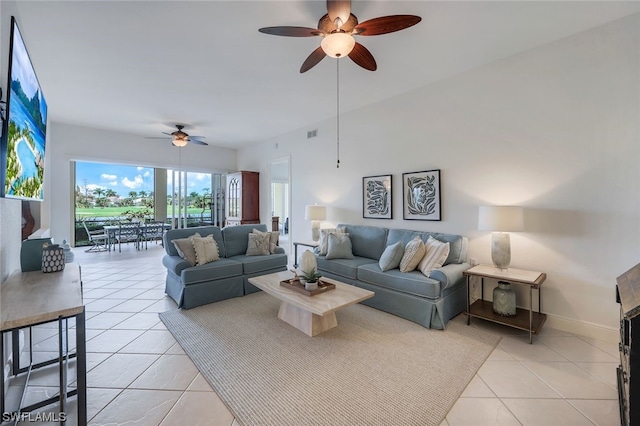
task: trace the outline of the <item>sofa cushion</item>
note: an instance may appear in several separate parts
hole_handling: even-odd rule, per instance
[[[326,259],[351,259],[354,257],[352,251],[352,244],[348,233],[343,234],[339,233],[337,234],[330,234],[328,237],[328,248],[326,256]]]
[[[201,238],[200,234],[196,232],[196,233],[188,237],[182,238],[172,239],[171,242],[177,252],[178,256],[187,261],[191,266],[195,266],[197,264],[197,260],[196,251],[192,238]]]
[[[354,280],[357,279],[357,270],[359,266],[366,264],[373,263],[377,265],[377,261],[369,258],[361,257],[355,257],[351,259],[339,259],[327,260],[325,256],[318,256],[317,259],[318,271],[326,271],[341,277],[349,278]]]
[[[400,272],[399,268],[382,272],[377,263],[361,265],[358,269],[357,274],[358,280],[389,289],[431,299],[438,299],[441,295],[441,283],[435,279],[429,278],[424,275],[419,271],[415,271],[407,273]]]
[[[227,257],[223,237],[220,228],[216,226],[204,226],[200,227],[195,227],[189,228],[168,230],[164,233],[163,240],[165,252],[171,256],[179,256],[179,255],[174,245],[170,240],[189,237],[197,233],[204,237],[208,235],[212,235],[218,247],[220,257]]]
[[[255,224],[253,225],[245,225],[229,226],[225,227],[221,230],[226,250],[226,257],[231,257],[239,255],[246,255],[248,244],[248,235],[255,229],[264,232],[268,231],[265,224]]]
[[[243,267],[242,263],[235,260],[222,258],[218,261],[192,267],[186,268],[181,271],[181,277],[185,286],[201,282],[217,280],[242,275]]]
[[[268,233],[252,233],[254,232],[248,234],[248,239],[247,250],[245,254],[248,256],[258,256],[269,255],[270,253],[269,247],[270,237]]]
[[[387,245],[387,228],[359,225],[345,225],[341,224],[337,226],[345,228],[345,232],[349,234],[352,244],[353,256],[366,257],[377,261],[379,260]]]
[[[390,229],[388,233],[387,244],[390,245],[402,240],[405,247],[407,243],[417,236],[420,236],[423,242],[427,242],[429,235],[442,242],[450,242],[450,249],[449,254],[444,264],[445,265],[452,263],[463,263],[466,259],[468,242],[467,238],[460,235],[452,234],[436,233],[424,232],[401,229]]]
[[[403,256],[400,263],[400,271],[405,273],[413,271],[418,265],[424,256],[426,251],[424,243],[420,237],[421,236],[417,236],[413,239],[406,245]]]
[[[229,259],[241,262],[243,269],[243,274],[253,274],[265,271],[269,271],[278,268],[287,267],[287,255],[283,253],[276,254],[265,256],[256,256],[238,255]]]
[[[400,241],[395,244],[391,245],[387,247],[381,256],[379,261],[379,265],[382,271],[398,268],[404,254],[404,247]]]
[[[218,250],[217,245],[212,235],[209,235],[205,237],[201,237],[197,234],[191,237],[192,245],[195,250],[196,260],[196,265],[203,265],[215,261],[219,260],[219,254]]]
[[[330,234],[341,234],[345,232],[343,228],[325,228],[320,230],[320,236],[321,234],[320,240],[318,243],[318,248],[319,254],[325,256],[328,250],[328,238]]]
[[[254,228],[251,233],[264,234],[268,234],[269,236],[269,250],[270,254],[273,254],[278,246],[279,236],[279,231],[263,232],[259,230]]]
[[[426,252],[423,258],[419,263],[418,268],[425,276],[429,277],[431,273],[434,269],[442,267],[444,262],[448,256],[450,248],[450,243],[443,243],[430,236],[425,244]]]

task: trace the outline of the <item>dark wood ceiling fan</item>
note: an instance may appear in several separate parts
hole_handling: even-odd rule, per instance
[[[181,147],[182,146],[186,146],[189,142],[200,145],[207,145],[209,144],[201,140],[205,138],[204,136],[191,136],[182,130],[186,126],[179,124],[175,124],[177,130],[171,133],[163,132],[162,133],[171,137],[148,137],[145,139],[171,139],[173,145]]]
[[[321,36],[323,39],[320,46],[309,55],[300,68],[300,73],[304,73],[319,63],[326,55],[337,58],[348,55],[356,64],[368,70],[373,71],[377,70],[377,64],[372,54],[361,44],[354,40],[352,36],[369,36],[380,35],[402,30],[417,24],[421,21],[421,17],[413,15],[395,15],[379,17],[359,23],[357,17],[351,13],[351,0],[327,0],[327,13],[319,20],[317,29],[305,27],[289,26],[260,27],[259,31],[266,34],[293,37],[306,37]]]

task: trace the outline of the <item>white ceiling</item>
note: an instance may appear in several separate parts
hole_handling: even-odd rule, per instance
[[[305,75],[298,72],[303,61],[319,44],[320,38],[275,37],[257,32],[258,27],[284,25],[315,27],[326,10],[324,1],[48,1],[17,1],[19,25],[45,95],[52,121],[124,132],[143,136],[160,136],[176,123],[187,123],[187,133],[205,136],[210,145],[232,147],[263,141],[336,115],[336,59],[327,58]],[[415,14],[424,18],[417,26],[387,35],[357,38],[377,59],[378,71],[365,71],[346,58],[340,61],[341,111],[355,109],[640,11],[640,2],[586,1],[550,1],[460,2],[436,1],[353,1],[352,11],[361,21],[390,14]]]

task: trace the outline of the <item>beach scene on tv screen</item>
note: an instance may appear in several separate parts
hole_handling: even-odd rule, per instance
[[[44,167],[47,107],[23,41],[16,25],[14,31],[10,84],[8,141],[7,148],[7,170],[5,184],[5,196],[10,197],[42,200],[43,195]]]

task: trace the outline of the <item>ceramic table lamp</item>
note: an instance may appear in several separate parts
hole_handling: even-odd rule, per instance
[[[312,238],[315,242],[319,241],[320,237],[320,221],[326,220],[326,206],[316,205],[307,205],[305,209],[305,220],[310,220],[312,223]]]
[[[510,234],[507,232],[521,231],[524,229],[523,222],[523,208],[516,206],[479,206],[479,214],[478,229],[483,230],[492,231],[491,250],[492,260],[496,268],[503,269],[508,269],[511,260],[510,241]]]

